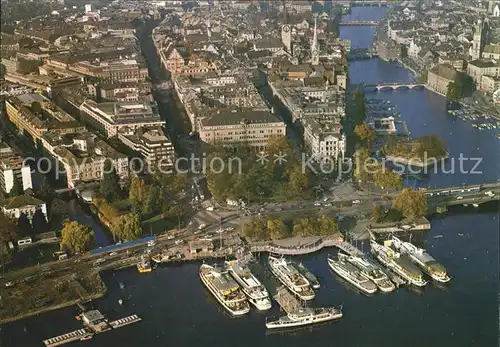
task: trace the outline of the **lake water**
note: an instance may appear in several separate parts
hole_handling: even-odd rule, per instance
[[[499,223],[497,206],[481,206],[478,210],[460,207],[452,209],[447,215],[431,219],[432,228],[428,233],[417,235],[415,241],[423,246],[446,267],[453,279],[447,286],[440,286],[430,283],[422,290],[403,288],[387,295],[378,294],[372,297],[361,295],[342,282],[328,270],[326,259],[331,248],[299,259],[320,278],[321,286],[313,305],[343,305],[344,316],[340,321],[296,332],[277,334],[268,334],[264,325],[266,317],[279,314],[277,306],[265,314],[253,311],[247,316],[235,319],[228,318],[198,279],[199,263],[160,268],[149,274],[139,274],[134,268],[104,275],[109,290],[107,297],[96,302],[100,309],[112,319],[135,313],[143,318],[143,322],[100,335],[89,341],[74,343],[73,346],[103,347],[112,345],[125,347],[156,346],[273,346],[420,347],[424,346],[455,347],[488,347],[498,345],[498,323]],[[388,99],[398,106],[413,135],[439,134],[446,142],[451,156],[456,157],[461,153],[483,157],[480,175],[431,173],[421,185],[438,186],[495,181],[499,176],[499,142],[491,131],[477,132],[470,123],[457,120],[447,114],[445,99],[428,91],[416,91],[376,93],[373,97]],[[0,346],[41,346],[41,340],[79,328],[81,323],[73,319],[76,310],[69,308],[1,326]],[[403,68],[375,59],[351,63],[350,76],[352,83],[392,82],[413,80],[411,74]],[[368,27],[346,27],[341,30],[342,37],[353,39],[353,47],[370,47],[373,29]],[[363,19],[375,19],[383,15],[385,9],[373,8],[354,8],[349,17]],[[116,302],[121,298],[125,301],[123,307]],[[118,282],[123,282],[126,288],[120,289]]]

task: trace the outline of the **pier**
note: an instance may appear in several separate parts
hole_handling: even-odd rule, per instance
[[[294,312],[298,310],[302,307],[301,304],[298,299],[287,290],[284,286],[280,286],[277,290],[277,294],[273,296],[276,301],[286,313],[290,313]]]
[[[43,343],[48,347],[54,347],[80,340],[84,340],[91,339],[94,335],[115,329],[138,322],[142,320],[138,315],[134,314],[114,321],[108,322],[98,310],[91,310],[81,314],[82,319],[85,326],[84,328],[44,340]]]
[[[75,341],[89,338],[93,336],[93,333],[89,331],[86,329],[78,329],[78,330],[44,340],[43,341],[44,345],[48,347],[53,347],[58,346]]]

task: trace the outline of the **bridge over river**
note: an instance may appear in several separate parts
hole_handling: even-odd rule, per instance
[[[363,84],[363,90],[367,92],[374,91],[383,91],[398,90],[421,89],[425,88],[425,83],[415,82],[395,82],[391,83],[387,83],[369,84]]]
[[[379,21],[369,20],[352,20],[350,21],[341,21],[339,24],[339,25],[344,26],[377,26],[379,23]]]

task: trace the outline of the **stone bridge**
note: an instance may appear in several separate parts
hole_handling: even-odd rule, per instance
[[[396,82],[394,83],[381,83],[370,85],[365,84],[363,87],[364,90],[369,91],[373,91],[396,90],[419,89],[425,88],[425,83],[413,82]]]
[[[379,24],[379,21],[362,20],[358,20],[356,21],[341,21],[339,24],[339,25],[344,26],[375,26]]]

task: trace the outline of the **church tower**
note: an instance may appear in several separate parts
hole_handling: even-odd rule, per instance
[[[314,27],[313,40],[311,46],[311,64],[314,65],[318,65],[319,63],[319,53],[317,39],[317,16],[315,16],[314,19]]]
[[[472,60],[481,59],[485,43],[485,40],[487,28],[486,28],[481,19],[479,19],[475,28],[474,32],[473,41],[470,52],[471,58]]]
[[[291,38],[292,32],[291,27],[287,22],[287,15],[286,2],[283,2],[284,14],[284,23],[281,28],[281,38],[284,45],[288,53],[292,54],[292,47]]]

